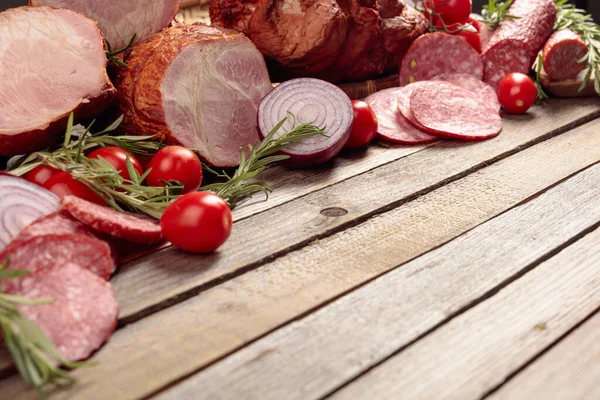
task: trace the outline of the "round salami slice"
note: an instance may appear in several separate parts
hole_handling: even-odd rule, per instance
[[[444,73],[455,72],[470,74],[481,80],[484,73],[483,64],[479,54],[460,36],[443,33],[429,33],[418,38],[411,46],[404,57],[400,67],[400,85],[403,86],[415,82],[429,80],[436,76]]]
[[[117,211],[110,208],[92,203],[74,196],[67,196],[62,199],[61,204],[62,208],[82,223],[96,230],[115,237],[142,244],[152,245],[156,244],[162,240],[162,233],[160,224],[156,221],[142,215]]]
[[[407,121],[398,109],[398,93],[404,88],[391,88],[380,91],[369,96],[365,100],[371,107],[377,116],[378,126],[378,135],[383,139],[391,142],[403,144],[420,144],[429,143],[438,139],[420,130]]]
[[[474,93],[484,99],[500,112],[501,107],[496,91],[492,87],[481,80],[469,74],[457,73],[444,73],[433,78],[432,80],[445,81],[462,87]]]
[[[498,135],[502,128],[502,121],[497,111],[491,105],[468,90],[447,82],[435,81],[421,83],[413,92],[410,98],[410,106],[412,114],[415,120],[441,137],[448,137],[474,141],[487,139]]]
[[[436,133],[421,125],[414,117],[411,110],[410,105],[410,97],[416,88],[417,88],[425,82],[418,82],[402,87],[402,90],[398,92],[397,96],[398,104],[398,108],[400,112],[405,118],[409,122],[420,130],[420,131],[425,132],[432,136],[437,137]]]
[[[110,284],[87,270],[75,264],[67,263],[23,277],[20,289],[11,293],[34,299],[54,299],[53,303],[33,306],[20,306],[20,313],[27,319],[38,325],[55,345],[60,356],[67,361],[78,361],[87,359],[96,350],[106,342],[116,327],[119,309],[115,296]]]
[[[18,240],[8,246],[0,255],[0,264],[9,260],[8,270],[25,270],[31,273],[70,263],[75,263],[81,267],[89,270],[101,278],[107,280],[115,270],[115,265],[111,255],[111,249],[107,243],[88,236],[70,234],[72,235],[49,235],[34,237],[25,241]],[[23,278],[0,281],[0,288],[7,290],[14,290],[21,285]]]

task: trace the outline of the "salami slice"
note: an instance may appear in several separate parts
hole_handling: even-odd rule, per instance
[[[10,260],[8,269],[15,270],[26,270],[32,273],[70,263],[75,263],[81,267],[89,270],[103,279],[107,280],[115,270],[115,265],[111,256],[111,250],[108,244],[97,239],[82,235],[74,235],[49,235],[34,237],[25,241],[18,240],[8,246],[0,255],[0,264]],[[23,278],[0,281],[0,288],[7,290],[14,290],[21,285]]]
[[[405,118],[408,121],[414,126],[421,131],[426,133],[432,136],[437,137],[434,131],[432,131],[421,125],[414,117],[411,110],[410,103],[410,98],[415,89],[425,82],[417,82],[403,87],[402,90],[397,93],[398,109]]]
[[[402,144],[419,144],[428,143],[436,140],[436,137],[423,132],[414,126],[399,112],[398,105],[398,94],[404,88],[389,88],[378,92],[369,96],[365,100],[371,107],[377,116],[378,126],[378,135],[383,139],[392,142]]]
[[[555,4],[552,0],[514,0],[508,11],[510,15],[517,18],[505,19],[494,32],[487,45],[483,50],[482,57],[485,68],[485,74],[484,81],[495,88],[501,79],[509,73],[517,72],[527,74],[530,70],[539,52],[552,32],[557,12]]]
[[[585,67],[585,63],[578,61],[588,53],[589,49],[578,34],[569,29],[563,29],[552,34],[546,43],[543,50],[543,66],[544,70],[549,77],[554,80],[565,80],[575,78]]]
[[[415,89],[410,98],[410,106],[413,118],[425,127],[440,136],[468,140],[484,140],[498,135],[502,128],[502,121],[496,110],[484,100],[465,89],[450,83],[438,81],[425,82]]]
[[[418,38],[411,46],[403,59],[400,69],[400,87],[418,81],[430,80],[434,77],[443,73],[456,72],[470,74],[482,80],[484,71],[480,55],[461,36],[437,32],[424,35]]]
[[[107,234],[111,236],[142,244],[152,245],[156,244],[162,240],[162,231],[159,223],[149,218],[142,215],[124,212],[120,212],[104,206],[98,205],[92,203],[74,196],[67,196],[62,199],[61,204],[62,208],[82,223],[94,229]]]
[[[455,73],[446,73],[437,76],[432,80],[445,81],[457,85],[474,93],[486,101],[499,111],[501,107],[498,97],[495,90],[491,86],[469,74]]]
[[[87,359],[96,350],[107,341],[111,334],[116,329],[119,308],[110,284],[87,270],[75,264],[67,263],[48,269],[42,270],[22,278],[22,284],[18,290],[10,293],[34,299],[54,299],[53,303],[33,306],[20,306],[20,312],[24,317],[38,325],[55,345],[60,356],[67,361],[78,361]]]

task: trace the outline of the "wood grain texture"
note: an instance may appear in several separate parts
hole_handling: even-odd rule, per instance
[[[127,399],[145,396],[175,380],[183,377],[251,340],[374,277],[437,246],[533,195],[543,189],[600,159],[600,121],[594,121],[586,126],[552,139],[448,185],[403,206],[354,228],[315,243],[303,251],[293,253],[262,268],[225,283],[181,304],[132,324],[115,334],[107,346],[96,355],[97,367],[79,371],[80,385],[55,397],[59,399],[72,396],[94,399],[102,395]],[[2,391],[14,386],[0,386]],[[465,198],[465,193],[473,193],[472,197]]]
[[[364,163],[357,166],[322,170],[310,179],[311,170],[290,174],[278,168],[267,172],[267,181],[284,182],[268,202],[256,204],[249,213],[261,212],[266,207],[275,207],[252,217],[236,222],[230,239],[219,252],[207,256],[191,255],[169,248],[137,260],[122,267],[113,282],[121,308],[121,321],[130,322],[189,297],[214,284],[251,269],[278,256],[350,225],[360,223],[373,215],[394,207],[405,201],[443,185],[450,180],[459,178],[492,162],[572,127],[598,115],[600,103],[587,99],[576,101],[566,100],[548,102],[530,115],[514,116],[505,120],[505,131],[498,138],[478,143],[443,142],[381,166],[363,173]],[[330,207],[339,207],[349,211],[346,215],[335,217],[324,216],[321,212]],[[298,178],[301,173],[306,174],[306,181]],[[240,209],[237,215],[243,214],[244,210]],[[348,177],[340,182],[341,176]],[[298,180],[290,180],[290,175]]]
[[[593,318],[577,329],[557,345],[510,381],[497,392],[486,399],[492,400],[527,400],[536,398],[547,400],[584,400],[600,398],[600,314],[596,314]],[[597,242],[589,245],[597,250],[600,238],[596,237]],[[593,271],[598,271],[598,260],[595,265],[588,266]],[[589,259],[597,259],[597,254],[592,254]]]
[[[438,399],[457,400],[479,399],[492,389],[498,386],[514,371],[526,363],[600,307],[600,230],[596,230],[513,283],[488,300],[452,321],[398,355],[390,359],[331,397],[336,400],[346,400],[371,397],[379,399],[395,399],[404,398],[418,400]],[[546,399],[551,398],[574,399],[571,392],[573,385],[568,385],[562,389],[564,396],[555,397],[559,392],[547,391],[555,396],[543,395],[537,391],[531,391],[529,395],[505,396],[506,399]],[[528,384],[521,380],[521,385],[514,386],[516,395]],[[589,375],[599,377],[597,363]],[[587,350],[580,346],[576,357],[581,357]],[[593,400],[599,396],[579,397]],[[600,331],[593,335],[600,340]],[[564,369],[569,370],[568,364],[563,363]],[[576,384],[577,379],[570,382]]]
[[[600,217],[600,165],[595,165],[553,188],[533,200],[498,217],[472,230],[449,243],[385,275],[306,317],[276,331],[157,396],[160,400],[173,399],[317,399],[376,364],[461,311],[473,305],[556,249],[599,225]],[[355,257],[338,253],[339,273],[347,275]],[[310,252],[305,252],[305,262],[312,258]]]

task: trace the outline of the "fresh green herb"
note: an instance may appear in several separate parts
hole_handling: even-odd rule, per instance
[[[593,21],[592,15],[587,14],[585,10],[576,8],[574,4],[568,4],[568,0],[554,0],[558,10],[556,23],[554,28],[555,30],[570,29],[580,36],[589,49],[588,53],[578,62],[585,62],[584,78],[579,90],[580,91],[587,87],[593,76],[595,90],[600,96],[600,26]]]
[[[521,17],[519,17],[508,14],[509,9],[513,2],[513,0],[502,1],[500,2],[496,0],[488,0],[488,4],[483,6],[482,14],[484,18],[481,22],[485,23],[491,30],[495,30],[501,22],[507,19],[517,19]]]
[[[537,90],[537,101],[538,103],[548,98],[548,96],[545,92],[541,84],[541,74],[542,68],[543,58],[541,54],[539,54],[534,64],[534,69],[535,73],[534,82],[536,86]]]
[[[41,399],[46,398],[46,389],[48,385],[54,385],[63,386],[73,384],[75,380],[68,371],[61,368],[62,367],[73,369],[86,365],[86,363],[73,363],[62,360],[53,343],[37,325],[21,316],[18,306],[23,305],[33,306],[51,303],[52,299],[31,299],[7,294],[0,290],[0,330],[5,345],[12,357],[18,371],[26,383],[37,390]],[[12,279],[26,275],[27,271],[19,271],[7,270],[9,260],[0,266],[0,280]]]
[[[126,46],[119,49],[115,51],[112,50],[110,43],[106,39],[106,46],[107,48],[105,52],[108,60],[113,63],[122,67],[127,67],[127,64],[118,56],[128,50],[133,44],[137,35],[135,33],[131,38]]]
[[[90,159],[84,155],[87,150],[108,145],[121,147],[135,154],[152,155],[164,145],[151,141],[151,136],[113,136],[109,134],[119,126],[121,118],[101,132],[90,134],[90,126],[81,133],[75,134],[73,126],[73,115],[70,115],[63,146],[53,152],[38,152],[31,154],[16,162],[9,172],[14,175],[21,176],[42,164],[67,172],[93,190],[110,206],[117,210],[141,212],[158,219],[169,205],[181,195],[182,185],[178,182],[167,182],[165,187],[144,186],[143,182],[150,170],[140,176],[129,162],[128,171],[132,180],[125,180],[116,169],[102,158]],[[229,203],[233,209],[241,200],[246,199],[259,192],[268,194],[271,189],[267,183],[256,179],[258,175],[273,163],[287,159],[289,156],[274,154],[286,147],[293,145],[306,138],[319,134],[324,135],[324,130],[309,124],[293,125],[291,130],[275,138],[275,135],[292,115],[279,123],[261,143],[248,146],[248,155],[240,148],[241,161],[240,165],[233,175],[208,169],[224,181],[205,186],[199,189],[213,191]]]
[[[290,113],[288,117],[279,122],[261,143],[248,146],[248,157],[243,149],[240,149],[240,165],[232,176],[224,172],[219,173],[212,171],[219,177],[226,179],[226,182],[210,184],[199,189],[211,191],[227,201],[233,209],[240,201],[250,198],[254,193],[263,192],[267,197],[272,190],[268,183],[254,179],[269,166],[274,163],[289,159],[288,155],[273,155],[284,148],[297,144],[304,139],[317,135],[326,136],[325,127],[319,128],[311,124],[304,124],[296,125],[294,116]],[[275,138],[276,133],[280,130],[289,117],[293,121],[292,129]]]

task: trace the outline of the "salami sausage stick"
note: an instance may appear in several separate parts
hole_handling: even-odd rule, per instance
[[[575,78],[585,67],[585,63],[578,61],[588,53],[589,49],[579,35],[569,29],[563,29],[552,34],[546,43],[543,50],[543,66],[546,73],[552,80],[562,80]]]

